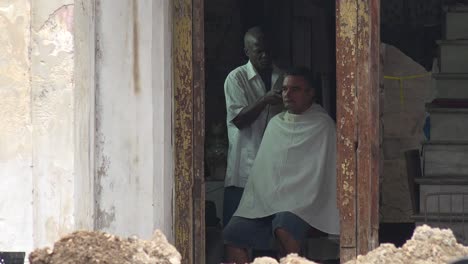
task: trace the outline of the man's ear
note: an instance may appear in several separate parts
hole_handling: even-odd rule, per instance
[[[249,57],[249,52],[248,48],[244,48],[244,52],[247,57]]]

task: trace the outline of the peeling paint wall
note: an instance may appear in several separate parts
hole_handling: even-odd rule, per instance
[[[70,0],[12,0],[0,2],[0,127],[0,251],[29,251],[34,248],[50,245],[61,236],[76,229],[101,229],[121,235],[136,235],[148,239],[156,228],[162,229],[173,241],[172,220],[173,157],[172,150],[172,120],[171,3],[167,0],[152,1]]]
[[[73,5],[69,5],[67,1],[52,1],[57,5],[51,7],[49,0],[35,0],[31,2],[32,11],[31,52],[31,85],[33,140],[33,196],[34,240],[35,245],[48,245],[75,228],[73,216],[74,208],[73,139],[73,72],[74,68],[73,39]],[[42,14],[45,8],[51,12],[45,21]]]
[[[31,38],[29,30],[30,24],[30,4],[29,0],[0,1],[0,118],[0,251],[20,251],[32,248],[33,225],[32,208],[32,143],[31,102],[30,95],[31,91],[29,70],[30,64],[28,53]]]
[[[33,1],[1,1],[0,6],[0,29],[2,33],[0,39],[0,106],[0,177],[2,181],[0,185],[0,250],[28,251],[35,247],[49,245],[61,235],[74,229],[74,215],[73,132],[73,62],[74,56],[73,33],[73,1],[55,1],[35,0]]]
[[[137,235],[144,238],[149,238],[155,228],[160,228],[171,237],[172,210],[171,206],[172,193],[171,114],[172,106],[171,102],[170,83],[171,76],[169,20],[169,1],[132,1],[120,0],[116,1],[103,0],[97,1],[96,10],[96,144],[95,177],[94,186],[96,201],[94,224],[96,228],[122,235]]]

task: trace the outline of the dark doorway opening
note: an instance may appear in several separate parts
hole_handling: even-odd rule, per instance
[[[321,81],[319,100],[323,107],[328,111],[332,118],[336,120],[335,25],[335,10],[334,1],[321,0],[298,0],[294,1],[282,0],[204,0],[205,53],[205,175],[206,197],[205,219],[206,225],[206,263],[219,263],[223,258],[221,233],[222,205],[226,156],[228,146],[226,126],[226,110],[224,94],[224,82],[229,72],[247,62],[247,58],[244,53],[243,40],[244,33],[253,26],[262,26],[269,34],[272,39],[272,45],[275,65],[282,69],[286,69],[293,66],[307,66]]]

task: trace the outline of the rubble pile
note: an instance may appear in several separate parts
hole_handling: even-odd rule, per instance
[[[98,263],[103,264],[151,264],[181,264],[181,256],[174,246],[169,243],[163,233],[158,230],[154,234],[152,240],[141,240],[135,237],[127,238],[121,238],[117,236],[102,232],[78,231],[70,234],[62,238],[54,244],[54,248],[37,249],[29,255],[29,260],[30,264],[83,264],[87,263],[92,264]]]
[[[401,248],[397,248],[392,244],[382,244],[374,250],[363,256],[359,256],[355,259],[347,262],[346,264],[437,264],[441,264],[450,263],[460,258],[468,256],[468,248],[458,243],[451,230],[447,229],[432,228],[426,225],[417,227],[411,239],[406,242]],[[300,257],[294,254],[292,254],[281,260],[279,264],[311,264],[316,263]],[[277,260],[267,257],[262,257],[255,260],[252,264],[278,264]]]
[[[171,245],[160,231],[156,231],[151,240],[142,240],[134,237],[128,238],[123,238],[103,232],[80,231],[67,235],[56,242],[53,249],[47,248],[34,250],[29,256],[29,264],[82,264],[86,263],[93,264],[99,263],[106,264],[181,264],[181,256],[175,247]],[[359,256],[355,259],[346,264],[369,264],[373,263],[386,264],[436,264],[449,263],[463,257],[468,256],[468,248],[458,243],[451,230],[434,228],[424,225],[416,229],[411,239],[406,242],[401,248],[397,248],[392,244],[382,244],[376,249],[363,256]],[[264,257],[255,259],[253,264],[314,264],[315,262],[310,261],[295,254],[291,254],[281,259],[279,263],[274,258]]]
[[[296,254],[291,254],[281,259],[279,263],[274,259],[269,257],[264,257],[256,258],[252,264],[313,264],[317,264],[316,263],[301,257]]]
[[[435,264],[450,263],[460,258],[468,255],[468,248],[458,243],[455,237],[450,229],[445,229],[433,228],[426,225],[417,227],[411,239],[406,242],[401,248],[397,248],[392,244],[382,244],[376,249],[363,256],[358,256],[357,259],[348,262],[345,264],[366,264],[370,263],[393,264]]]

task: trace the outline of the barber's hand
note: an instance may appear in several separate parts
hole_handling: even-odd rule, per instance
[[[282,96],[280,91],[271,90],[265,94],[263,98],[263,100],[266,104],[273,105],[281,104],[282,102]]]

